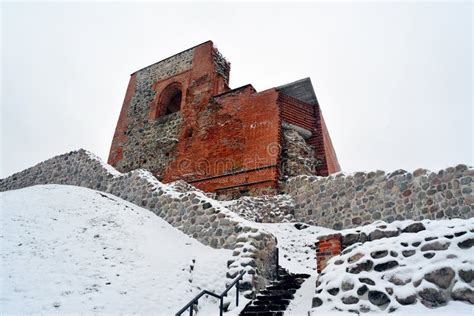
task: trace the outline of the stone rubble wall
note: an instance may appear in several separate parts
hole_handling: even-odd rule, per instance
[[[123,153],[123,158],[118,164],[123,170],[133,170],[141,168],[148,170],[161,181],[165,169],[170,161],[174,159],[179,136],[181,129],[182,118],[180,112],[177,112],[172,114],[166,115],[142,124],[140,128],[131,128],[127,133],[128,138],[127,143],[129,148],[136,147],[141,150],[125,150]]]
[[[290,196],[282,194],[283,195],[266,195],[258,197],[244,197],[234,200],[223,202],[229,210],[250,221],[262,223],[271,223],[294,222],[294,217],[293,213],[294,209],[294,204],[293,200]]]
[[[339,234],[341,237],[341,249],[343,250],[357,243],[363,243],[384,238],[391,238],[396,237],[404,233],[417,233],[426,229],[424,225],[420,222],[413,222],[409,220],[407,221],[400,221],[389,224],[379,221],[374,222],[373,225],[365,226],[363,230],[359,229],[353,229],[344,231]]]
[[[12,190],[34,185],[45,184],[58,184],[79,186],[110,193],[151,211],[162,218],[175,227],[204,244],[216,248],[234,249],[233,258],[229,263],[228,282],[234,277],[238,271],[247,270],[242,287],[248,297],[254,295],[253,289],[257,291],[265,287],[267,283],[275,277],[277,257],[276,240],[274,236],[232,213],[218,202],[208,197],[199,190],[191,190],[190,186],[180,183],[165,185],[160,182],[148,171],[138,170],[123,174],[102,162],[99,158],[82,149],[55,157],[7,178],[0,180],[0,191]]]
[[[316,172],[316,168],[318,164],[318,161],[315,157],[314,150],[296,130],[289,128],[283,128],[282,146],[281,165],[281,175],[283,179],[300,175],[314,175]]]
[[[368,224],[380,220],[390,223],[396,220],[412,219],[417,220],[430,219],[469,218],[474,217],[474,205],[473,184],[474,169],[465,165],[459,165],[436,172],[430,172],[424,169],[418,169],[411,173],[401,170],[388,174],[382,171],[370,172],[363,172],[347,175],[341,173],[327,177],[301,176],[290,178],[285,184],[283,191],[294,199],[295,206],[294,213],[294,221],[331,228],[339,230]]]
[[[377,221],[370,225],[355,228],[342,231],[339,233],[332,234],[318,237],[318,240],[316,244],[317,260],[317,270],[319,273],[327,266],[327,262],[333,257],[341,254],[341,250],[345,253],[350,250],[349,247],[355,244],[360,244],[385,238],[392,238],[397,237],[404,233],[417,233],[426,230],[426,227],[420,222],[414,222],[410,220],[403,221],[397,221],[389,224],[382,221]]]
[[[340,256],[336,256],[329,260],[327,267],[321,273],[316,284],[316,294],[313,300],[313,315],[318,315],[327,310],[347,311],[356,313],[379,312],[392,312],[399,309],[403,310],[404,306],[420,303],[429,308],[445,306],[451,299],[474,305],[474,262],[472,256],[474,241],[474,219],[455,219],[443,221],[431,221],[415,222],[405,227],[400,234],[389,238],[385,237],[355,243],[344,250]]]
[[[217,49],[213,49],[213,54],[212,54],[214,65],[215,63],[216,68],[216,72],[223,76],[227,85],[229,84],[230,68],[230,64],[225,58]]]

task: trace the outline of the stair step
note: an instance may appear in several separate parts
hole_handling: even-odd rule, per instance
[[[269,311],[265,312],[243,312],[239,315],[242,316],[282,316],[285,314],[282,312],[274,312]]]
[[[255,300],[253,304],[251,304],[255,306],[270,305],[288,305],[290,301],[291,300],[279,299],[273,299],[275,300],[269,299],[265,299],[263,300]]]
[[[263,290],[258,293],[256,298],[247,304],[241,312],[240,316],[283,316],[283,314],[290,302],[294,297],[296,290],[300,288],[302,283],[310,276],[306,274],[292,274],[283,269],[279,268],[279,276],[277,280],[272,282]]]
[[[266,295],[257,295],[256,299],[259,300],[268,300],[281,299],[285,299],[290,300],[294,298],[294,295],[290,293],[287,293],[282,291],[278,293],[273,293]]]
[[[265,296],[271,296],[284,295],[288,294],[293,295],[296,291],[298,289],[288,289],[284,290],[274,290],[270,291],[266,290],[260,292],[259,294],[263,294]],[[265,292],[265,293],[262,292],[266,291]]]

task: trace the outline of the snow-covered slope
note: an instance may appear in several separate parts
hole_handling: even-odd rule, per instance
[[[0,242],[1,247],[0,300],[0,314],[49,313],[90,313],[172,315],[202,289],[221,292],[225,285],[226,263],[232,254],[230,250],[217,250],[203,245],[179,231],[149,211],[109,194],[73,186],[44,185],[0,193],[1,209],[1,221]],[[198,302],[201,308],[217,310],[217,302],[205,299]]]
[[[204,288],[217,292],[223,291],[228,260],[232,257],[232,250],[218,250],[207,247],[179,231],[151,212],[112,195],[75,186],[44,185],[0,193],[0,248],[0,314],[50,313],[172,315]],[[415,286],[432,268],[451,267],[456,271],[448,291],[455,291],[460,285],[471,286],[460,279],[460,269],[468,270],[473,268],[472,248],[460,250],[458,244],[472,238],[474,220],[423,221],[427,231],[353,245],[341,256],[334,258],[319,280],[322,285],[319,297],[325,302],[321,307],[313,310],[314,315],[333,315],[353,314],[349,310],[361,307],[367,297],[355,294],[362,285],[359,278],[364,276],[372,279],[376,285],[373,289],[385,291],[388,286],[393,287],[393,300],[380,311],[372,307],[372,312],[387,313],[391,306],[395,308],[393,314],[402,315],[415,314],[472,315],[472,306],[464,302],[449,301],[446,306],[430,309],[420,303],[404,306],[398,303],[394,296],[410,296],[422,288],[430,288],[426,280]],[[327,228],[290,223],[272,224],[254,223],[255,227],[262,228],[278,237],[280,252],[280,264],[292,272],[312,274],[296,294],[284,315],[306,315],[316,291],[315,250],[314,244],[318,237],[334,232]],[[367,259],[372,261],[374,266],[386,259],[396,260],[400,266],[382,272],[366,271],[352,274],[345,271]],[[388,224],[379,223],[342,231],[343,235],[362,232],[369,233],[383,226],[387,230],[396,230],[408,224],[400,222]],[[200,315],[216,315],[218,304],[213,298],[207,298],[199,301]],[[411,279],[406,285],[395,287],[389,279],[393,275],[402,280]],[[441,241],[439,250],[423,251],[423,246]],[[360,299],[356,304],[346,304],[341,301],[351,295]],[[342,283],[352,283],[354,288],[344,291]],[[336,287],[341,289],[334,295],[326,291]],[[435,252],[433,259],[422,256],[429,252]],[[226,314],[237,316],[240,308]],[[407,250],[416,250],[413,255],[405,256]],[[445,242],[450,244],[444,249]]]

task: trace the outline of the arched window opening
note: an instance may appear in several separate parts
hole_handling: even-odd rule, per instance
[[[177,91],[177,92],[171,99],[168,104],[166,108],[166,113],[164,114],[169,114],[177,112],[180,110],[181,103],[182,93],[181,91]]]
[[[161,94],[160,99],[160,107],[162,115],[166,115],[174,113],[180,111],[182,98],[182,94],[181,85],[178,83],[174,83],[166,87]]]

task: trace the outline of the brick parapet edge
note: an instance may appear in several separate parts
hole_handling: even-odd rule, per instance
[[[317,272],[321,273],[327,265],[327,263],[331,258],[340,254],[342,250],[342,234],[332,234],[320,237],[316,243]]]

